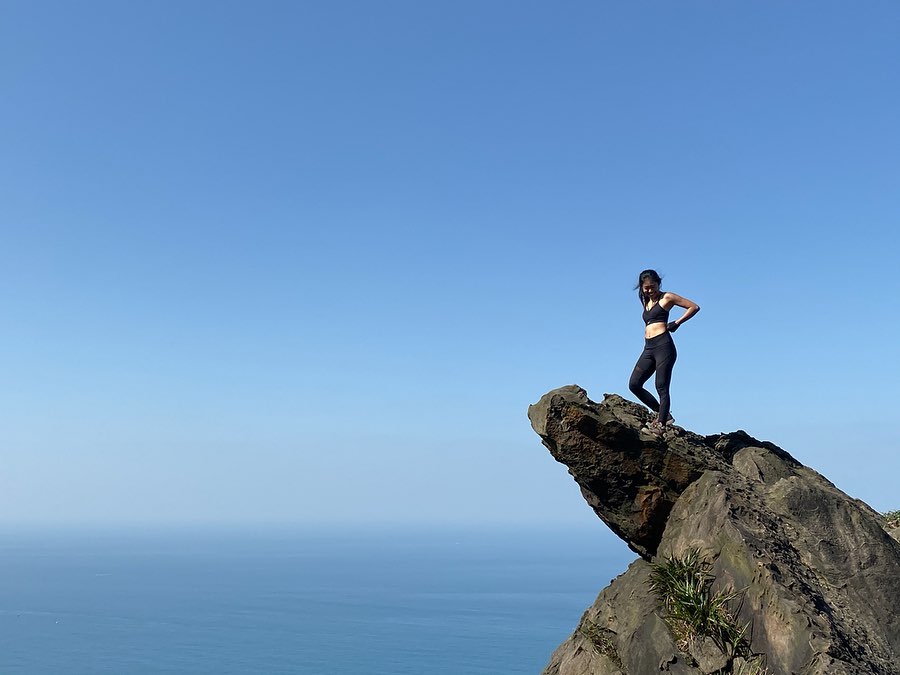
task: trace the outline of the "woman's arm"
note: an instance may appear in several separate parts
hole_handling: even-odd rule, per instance
[[[677,329],[683,323],[691,318],[700,310],[700,306],[696,303],[688,299],[671,292],[665,292],[661,299],[668,303],[672,303],[672,306],[678,306],[686,309],[685,313],[678,319],[668,324],[668,330],[671,332]]]

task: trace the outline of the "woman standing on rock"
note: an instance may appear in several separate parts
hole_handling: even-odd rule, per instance
[[[629,390],[658,415],[648,426],[652,432],[659,434],[663,432],[666,424],[675,421],[670,414],[669,389],[672,371],[677,357],[676,347],[670,334],[699,311],[700,306],[690,300],[671,292],[660,291],[661,278],[654,269],[641,271],[636,288],[643,308],[643,319],[645,323],[645,346],[635,366],[629,382]],[[655,371],[655,384],[659,397],[659,401],[642,386]],[[678,320],[668,322],[669,311],[674,305],[687,309]]]

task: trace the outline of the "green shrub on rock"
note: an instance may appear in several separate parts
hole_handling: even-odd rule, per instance
[[[746,637],[750,624],[739,627],[728,607],[740,594],[732,589],[712,592],[711,587],[714,577],[710,572],[711,564],[703,559],[699,549],[690,549],[681,556],[672,555],[652,565],[649,581],[650,588],[657,596],[665,613],[664,618],[675,637],[678,648],[695,659],[702,666],[710,663],[708,672],[739,673],[749,675],[765,675],[766,671],[760,658],[751,654]]]
[[[890,511],[883,514],[884,524],[886,529],[891,529],[895,528],[900,527],[900,510],[893,510],[895,511]]]

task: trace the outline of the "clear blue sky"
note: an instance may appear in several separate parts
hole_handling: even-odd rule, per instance
[[[900,154],[900,5],[895,2],[556,2],[321,1],[315,2],[4,2],[0,7],[0,360],[0,522],[8,525],[164,523],[568,523],[594,520],[568,475],[539,443],[524,414],[550,388],[575,382],[599,400],[604,392],[627,394],[627,379],[644,342],[634,288],[638,271],[652,266],[664,274],[664,287],[699,302],[703,311],[678,332],[672,399],[678,422],[702,434],[742,429],[776,443],[879,510],[900,507],[898,390]]]

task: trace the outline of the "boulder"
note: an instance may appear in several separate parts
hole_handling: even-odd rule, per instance
[[[645,427],[650,418],[647,410],[616,395],[606,395],[601,403],[591,402],[583,388],[573,385],[547,392],[528,412],[531,424],[555,459],[566,465],[590,508],[641,557],[603,591],[583,616],[574,634],[553,653],[545,675],[647,675],[661,672],[694,674],[756,672],[771,675],[900,675],[900,543],[886,532],[881,516],[772,443],[757,440],[743,431],[703,436],[672,425],[659,437]],[[675,639],[656,595],[649,588],[648,578],[653,563],[699,549],[712,574],[712,592],[737,591],[729,610],[737,626],[747,628],[743,654],[732,653],[702,636],[686,647]],[[764,663],[766,669],[751,670],[752,663]]]

